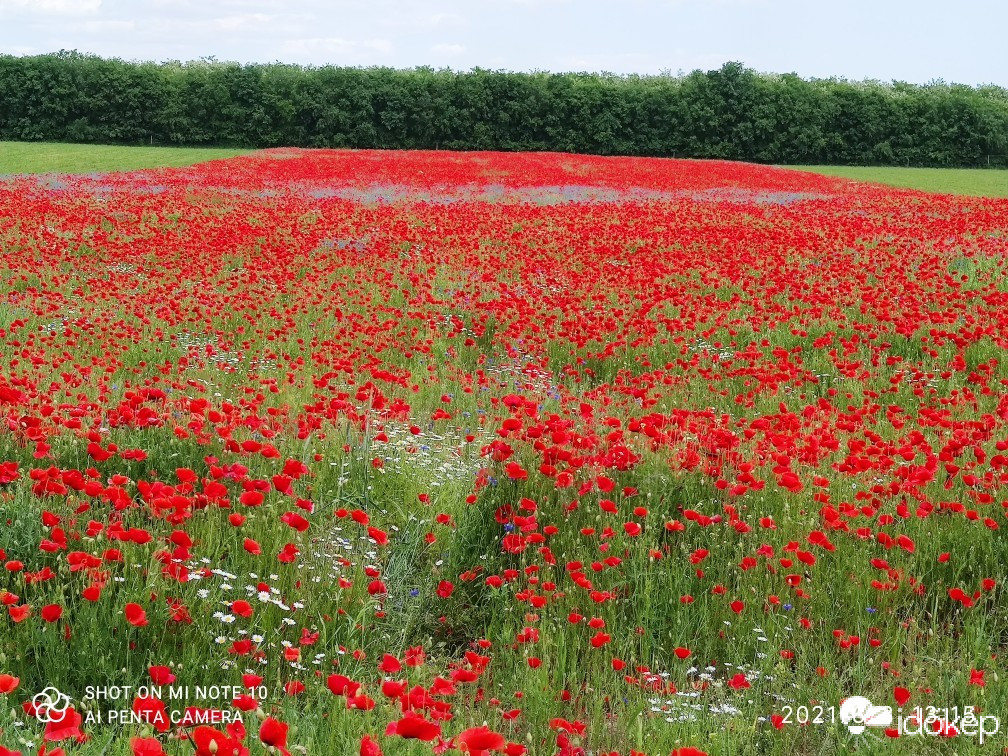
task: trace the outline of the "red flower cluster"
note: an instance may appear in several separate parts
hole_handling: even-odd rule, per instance
[[[939,670],[964,691],[992,693],[1000,663],[995,646],[1008,632],[1002,611],[1008,476],[1008,300],[1004,201],[932,196],[735,163],[527,155],[274,151],[185,169],[0,182],[0,257],[6,294],[0,321],[0,596],[1,698],[29,704],[36,688],[70,678],[159,686],[232,684],[239,694],[214,706],[186,701],[181,721],[157,690],[126,705],[147,729],[131,740],[133,753],[245,754],[252,748],[330,750],[327,725],[371,756],[414,739],[438,754],[635,754],[643,742],[684,755],[683,726],[704,747],[719,718],[739,711],[778,738],[789,732],[774,702],[798,689],[807,700],[835,693],[835,679],[863,681],[901,704],[933,702],[926,661],[952,636],[965,651]],[[30,724],[46,744],[87,738],[92,727],[72,706],[58,723]],[[231,717],[256,712],[255,730]],[[697,700],[687,716],[680,691]]]

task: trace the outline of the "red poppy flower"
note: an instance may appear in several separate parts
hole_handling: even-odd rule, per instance
[[[132,756],[164,756],[165,753],[161,744],[156,738],[150,737],[143,738],[141,737],[131,737],[130,742],[131,752]]]
[[[360,684],[341,674],[332,674],[327,679],[326,683],[328,688],[334,695],[351,697],[355,695],[360,687]]]
[[[423,741],[431,741],[442,734],[440,724],[427,720],[423,716],[412,711],[406,711],[402,719],[390,723],[385,731],[387,736],[396,735],[408,739],[415,739]]]
[[[503,752],[506,746],[506,741],[503,736],[491,730],[486,725],[474,728],[470,728],[460,733],[456,739],[459,750],[473,754],[485,754],[490,751]]]
[[[287,749],[288,725],[277,720],[271,717],[267,717],[260,726],[259,737],[264,745],[275,748],[284,756],[289,756],[289,752]]]
[[[751,685],[743,673],[737,673],[727,682],[728,686],[737,691],[751,687]]]
[[[396,657],[386,653],[383,657],[378,667],[383,672],[390,675],[398,674],[402,668],[402,664]]]
[[[133,702],[132,711],[140,721],[150,724],[159,733],[166,733],[171,727],[170,715],[165,704],[161,699],[155,697],[137,698]]]
[[[127,622],[135,627],[142,627],[148,624],[146,613],[140,605],[135,603],[127,603],[124,609],[124,614]]]
[[[0,674],[0,694],[6,695],[11,693],[18,688],[20,679],[9,674]]]
[[[85,736],[80,729],[82,718],[73,706],[69,706],[62,714],[57,715],[50,711],[43,737],[46,742],[58,742],[72,738],[81,739]]]
[[[234,742],[230,736],[206,725],[199,725],[192,731],[191,740],[195,748],[195,756],[219,756],[223,754],[241,753],[240,743]]]

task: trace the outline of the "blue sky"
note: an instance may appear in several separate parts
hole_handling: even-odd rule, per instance
[[[822,2],[813,0],[410,0],[0,0],[0,53],[25,54],[71,49],[112,57],[149,60],[190,60],[210,56],[223,60],[316,64],[414,66],[564,71],[581,70],[644,74],[714,68],[728,60],[738,60],[760,71],[792,72],[805,76],[926,82],[939,79],[970,84],[995,83],[1008,86],[1008,45],[998,38],[1008,26],[1008,3],[991,0],[948,2],[892,0]]]

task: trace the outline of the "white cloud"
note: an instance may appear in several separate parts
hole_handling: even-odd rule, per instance
[[[371,39],[355,40],[338,37],[315,37],[311,38],[286,40],[279,46],[282,53],[298,60],[314,60],[325,57],[328,62],[338,63],[340,60],[332,60],[329,56],[335,56],[354,59],[362,57],[371,56],[375,53],[388,54],[394,49],[390,40],[380,39]]]
[[[462,54],[466,50],[465,46],[458,44],[438,44],[431,47],[431,51],[438,55],[447,56],[453,56]]]
[[[465,23],[465,19],[458,14],[449,12],[442,12],[433,14],[427,18],[426,23],[431,26],[438,26],[459,25]]]
[[[291,3],[281,0],[214,0],[210,3],[206,0],[144,0],[153,7],[167,9],[173,12],[182,12],[188,9],[198,11],[219,11],[225,9],[272,11],[283,10],[290,7]]]
[[[86,21],[80,25],[80,28],[90,33],[120,32],[125,31],[133,31],[136,27],[135,21],[129,20],[123,20],[107,19],[105,20],[92,20]]]
[[[16,13],[20,12],[62,16],[89,15],[97,12],[102,4],[102,0],[0,0],[0,13],[9,12]]]
[[[276,15],[256,12],[252,13],[202,17],[136,16],[136,20],[117,22],[135,24],[137,31],[191,43],[195,40],[204,40],[208,38],[225,40],[236,39],[261,39],[267,36],[280,39],[304,35],[310,28],[308,17],[291,15]],[[115,21],[110,21],[110,30],[116,30]]]
[[[251,14],[236,15],[214,18],[208,24],[213,28],[220,31],[244,31],[271,26],[279,20],[278,16],[262,13],[249,13]]]

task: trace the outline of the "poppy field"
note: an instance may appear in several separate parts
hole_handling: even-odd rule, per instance
[[[962,716],[1005,715],[1008,539],[1008,200],[934,195],[743,163],[529,154],[279,150],[186,167],[124,173],[0,177],[0,756],[15,754],[486,754],[576,756],[863,752],[1003,750],[1005,722],[982,743]],[[837,711],[847,697],[863,696],[913,722],[933,707],[924,732],[848,727]]]

